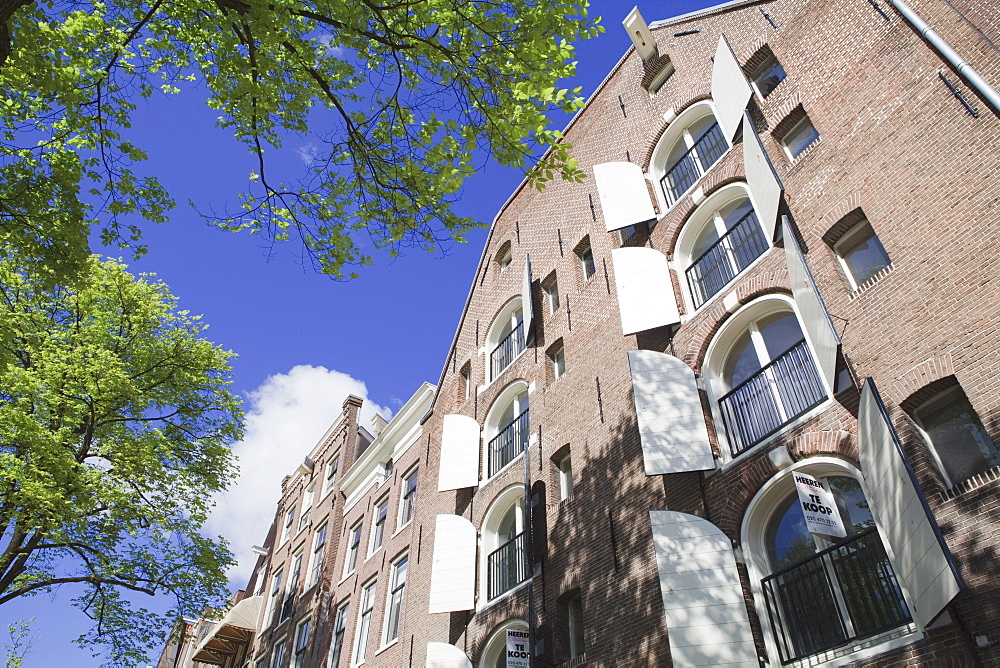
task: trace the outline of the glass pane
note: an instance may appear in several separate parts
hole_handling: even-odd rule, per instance
[[[836,499],[839,511],[847,529],[848,536],[858,533],[875,526],[871,511],[858,481],[848,476],[837,476],[826,479]]]
[[[815,541],[807,529],[803,513],[797,502],[798,496],[793,493],[785,500],[774,514],[767,529],[767,547],[772,565],[772,571],[778,571],[817,552]]]
[[[786,74],[782,67],[774,57],[770,57],[757,71],[754,80],[762,96],[766,97],[776,88],[779,83],[785,79]]]
[[[858,239],[843,251],[843,258],[848,267],[852,277],[857,285],[861,285],[880,271],[889,266],[890,260],[880,241],[871,228],[867,227]]]
[[[790,313],[780,313],[764,318],[758,322],[758,328],[764,340],[769,357],[772,360],[778,357],[804,338],[802,332],[794,315]]]
[[[917,411],[917,415],[948,475],[953,483],[962,481],[993,466],[1000,465],[1000,454],[984,428],[970,402],[962,390],[947,393],[943,399],[937,400]]]
[[[810,145],[820,137],[808,118],[806,118],[794,127],[785,137],[784,142],[790,154],[793,158],[798,156]]]
[[[719,210],[719,214],[723,219],[726,229],[730,230],[738,223],[749,213],[753,211],[752,205],[748,199],[741,199],[730,203]]]
[[[752,376],[762,368],[751,341],[749,331],[741,336],[729,357],[726,364],[725,379],[729,388],[733,388]]]

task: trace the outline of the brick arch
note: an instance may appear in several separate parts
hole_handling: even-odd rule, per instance
[[[793,461],[797,462],[818,455],[834,455],[843,457],[850,460],[853,465],[858,466],[859,456],[856,437],[846,430],[810,431],[799,435],[788,446],[789,453]]]
[[[950,353],[945,353],[930,358],[912,368],[897,378],[888,388],[887,395],[899,405],[911,410],[932,396],[943,388],[956,382],[953,358]]]
[[[721,300],[717,300],[698,325],[686,349],[680,357],[700,374],[708,346],[721,328],[735,312],[728,312]],[[783,268],[767,271],[756,272],[750,279],[741,281],[735,288],[738,301],[738,310],[753,300],[766,295],[777,294],[792,297],[791,292],[788,288],[787,270]]]
[[[677,96],[678,98],[685,101],[672,107],[678,116],[684,111],[696,103],[711,98],[710,91],[710,83],[701,83]],[[639,164],[645,173],[649,171],[652,154],[659,140],[670,124],[661,121],[660,126],[647,136],[643,147],[642,160]]]
[[[723,159],[722,164],[716,163],[701,180],[701,186],[706,199],[724,186],[738,182],[746,183],[745,170],[742,163]],[[677,242],[681,232],[687,224],[690,218],[698,209],[700,205],[695,205],[690,197],[686,197],[675,205],[680,215],[678,224],[672,226],[670,233],[666,239],[667,245],[665,251],[669,258],[673,257]]]

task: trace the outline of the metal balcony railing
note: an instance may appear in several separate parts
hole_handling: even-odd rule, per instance
[[[727,150],[728,145],[718,123],[714,123],[673,165],[668,168],[660,183],[670,206],[709,169]]]
[[[522,452],[527,447],[529,435],[529,409],[526,409],[499,432],[488,444],[488,473],[489,477],[493,476]]]
[[[529,575],[528,565],[529,561],[527,551],[526,534],[522,532],[490,554],[487,559],[487,592],[489,601],[496,598],[528,579]]]
[[[717,293],[731,280],[768,249],[768,245],[755,213],[751,210],[701,255],[686,271],[687,281],[696,309]]]
[[[516,326],[496,347],[491,353],[491,380],[499,376],[513,361],[517,356],[525,347],[525,342],[523,321],[519,321]]]
[[[911,616],[876,529],[871,528],[761,580],[770,621],[774,629],[783,664],[858,640],[874,636],[911,622]]]
[[[719,400],[719,404],[732,456],[737,456],[823,401],[827,396],[804,338]]]

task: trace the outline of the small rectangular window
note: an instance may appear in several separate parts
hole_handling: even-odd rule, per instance
[[[950,484],[954,485],[1000,464],[1000,453],[961,387],[954,387],[939,394],[916,409],[915,416],[927,439]]]
[[[304,493],[302,503],[302,508],[299,519],[297,531],[301,531],[309,525],[311,509],[314,493],[314,487],[310,486]]]
[[[344,575],[346,576],[355,570],[361,540],[362,528],[362,523],[359,522],[351,528],[349,537],[348,550],[345,561],[345,566]]]
[[[323,491],[324,495],[332,489],[335,483],[337,474],[339,467],[339,453],[332,456],[329,460],[327,465],[325,482]]]
[[[295,508],[293,507],[286,512],[281,541],[282,544],[288,540],[291,534],[295,520],[296,512]]]
[[[836,244],[835,250],[844,270],[856,291],[872,280],[879,274],[891,266],[891,261],[880,240],[867,220],[863,220],[843,236]]]
[[[819,134],[812,124],[808,116],[804,116],[797,122],[782,136],[781,141],[785,148],[787,153],[791,159],[795,159],[811,145],[819,139]]]
[[[565,373],[566,367],[564,346],[561,338],[547,350],[547,356],[551,372],[551,376],[553,380],[560,378]]]
[[[372,535],[369,554],[372,554],[382,547],[383,542],[388,508],[388,499],[386,498],[376,505],[373,517]]]
[[[398,526],[403,526],[413,519],[415,508],[417,483],[418,479],[418,471],[414,469],[413,471],[404,477],[403,482]]]
[[[544,297],[549,313],[553,313],[559,309],[560,304],[558,286],[556,274],[553,270],[542,282],[541,285],[543,291]]]
[[[298,592],[298,587],[301,575],[303,559],[303,555],[301,551],[293,556],[292,566],[289,579],[286,585],[286,591],[281,610],[279,621],[283,621],[290,616],[294,605],[294,599]]]
[[[383,645],[387,645],[398,638],[401,624],[401,616],[403,607],[406,579],[408,567],[408,558],[404,556],[393,565],[389,591],[386,605],[385,628],[383,635]]]
[[[273,577],[271,590],[268,598],[267,609],[265,616],[265,624],[270,625],[275,624],[282,588],[282,579],[283,573],[279,570]]]
[[[291,666],[294,668],[304,668],[305,664],[306,651],[309,643],[310,629],[310,620],[307,619],[298,625],[294,639],[294,652]]]
[[[584,631],[584,622],[581,597],[578,595],[569,600],[566,607],[569,645],[569,655],[570,659],[574,659],[583,654],[585,650]]]
[[[313,586],[319,581],[322,570],[323,560],[327,534],[327,524],[324,524],[315,531],[312,550],[310,560],[309,576],[307,580],[307,588]]]
[[[573,497],[573,478],[571,457],[568,455],[560,461],[559,466],[560,500],[565,500]]]
[[[349,611],[349,601],[345,601],[338,607],[335,619],[328,668],[337,668],[342,651],[344,638],[346,627],[346,622]]]
[[[754,84],[762,98],[766,98],[786,77],[786,72],[773,54],[765,59],[754,71],[752,78]]]
[[[577,254],[579,259],[584,280],[589,280],[596,272],[596,265],[592,249],[589,240],[587,237],[585,246],[578,247]]]
[[[460,388],[461,392],[460,396],[460,400],[468,400],[471,396],[472,391],[471,370],[471,363],[467,362],[462,368],[460,372],[461,380],[461,384]]]

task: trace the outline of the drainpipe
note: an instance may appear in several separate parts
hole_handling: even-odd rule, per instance
[[[1000,93],[978,74],[968,61],[964,59],[911,8],[902,0],[887,0],[922,38],[930,44],[943,58],[950,65],[955,68],[960,75],[988,104],[996,115],[1000,116]]]

